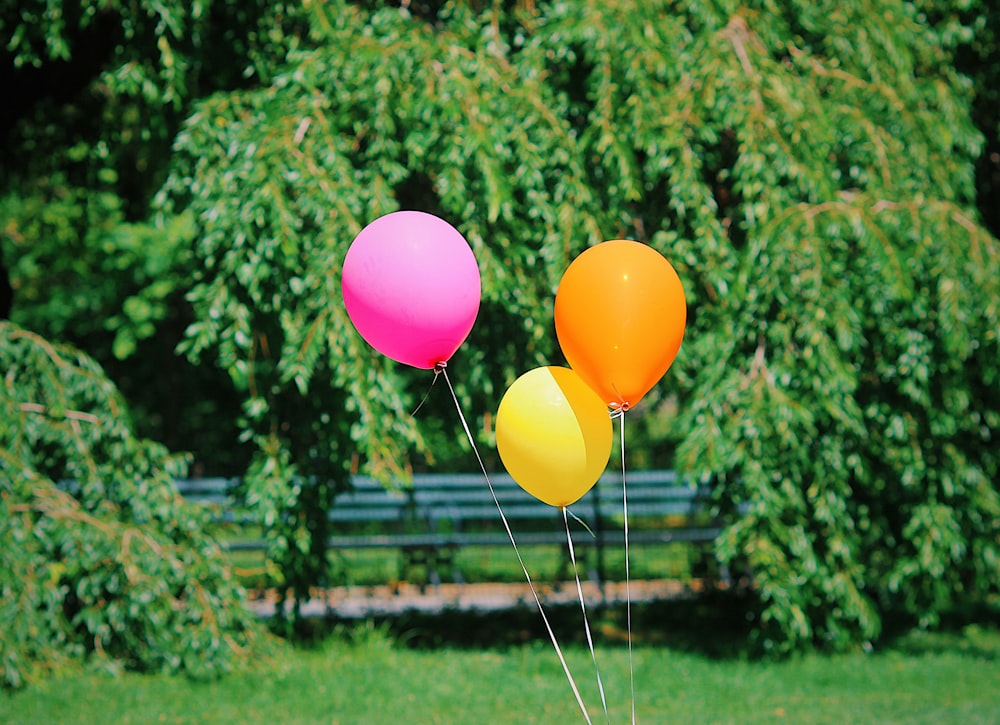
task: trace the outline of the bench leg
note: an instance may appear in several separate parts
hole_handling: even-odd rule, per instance
[[[435,569],[443,569],[447,568],[451,573],[452,581],[457,584],[464,584],[464,578],[460,570],[455,561],[457,551],[457,547],[453,546],[447,546],[436,550],[436,554]],[[438,576],[438,584],[440,584],[440,576]]]
[[[441,548],[432,546],[423,546],[419,547],[407,547],[402,550],[403,560],[401,576],[405,577],[412,570],[419,567],[423,569],[427,581],[419,584],[420,591],[425,592],[428,584],[436,588],[440,587],[442,580],[440,572],[445,567],[450,568],[454,574],[457,570],[454,564],[454,552],[452,547]]]
[[[439,588],[442,582],[441,578],[436,566],[430,566],[428,569],[428,579],[430,584],[435,588]]]

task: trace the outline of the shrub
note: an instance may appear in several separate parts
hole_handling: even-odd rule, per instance
[[[206,677],[229,669],[254,642],[254,622],[242,605],[243,595],[212,538],[205,533],[206,515],[181,500],[172,481],[185,473],[185,462],[159,444],[133,436],[125,403],[95,361],[70,347],[55,345],[11,323],[0,321],[0,369],[5,370],[0,392],[0,548],[4,553],[4,566],[0,570],[0,684],[15,688],[38,671],[75,660],[140,670],[176,671]]]

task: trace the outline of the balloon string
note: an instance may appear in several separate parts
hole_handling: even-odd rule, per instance
[[[513,534],[496,494],[485,465],[476,445],[454,389],[447,374],[444,363],[440,363],[435,369],[436,373],[440,372],[444,377],[456,407],[463,428],[472,447],[499,513],[501,520],[512,545],[540,614],[563,669],[571,686],[574,695],[588,725],[593,725],[590,717],[554,632],[545,613],[526,566],[519,551]]]
[[[439,377],[446,367],[446,362],[441,362],[436,365],[434,369],[434,377],[431,383],[417,407],[410,413],[410,417],[415,417],[419,411],[427,401],[432,390]]]
[[[611,411],[611,418],[619,418],[622,479],[624,531],[625,579],[626,597],[626,612],[628,643],[628,653],[631,699],[631,707],[632,725],[636,724],[634,671],[633,663],[630,580],[629,561],[629,522],[626,481],[625,432],[624,428],[625,413],[628,409],[629,405],[625,403]]]
[[[562,507],[564,521],[567,537],[568,549],[574,573],[582,611],[585,631],[587,641],[595,668],[597,682],[606,720],[609,725],[610,721],[604,688],[598,665],[585,605],[585,601],[578,569],[574,546],[568,522],[567,507]]]

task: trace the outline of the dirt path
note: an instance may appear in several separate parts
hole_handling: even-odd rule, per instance
[[[414,585],[337,587],[313,592],[312,598],[301,606],[304,616],[332,616],[349,619],[401,614],[407,612],[434,613],[451,610],[488,612],[537,606],[527,583],[511,584],[483,583],[479,584],[446,584],[422,587]],[[675,598],[703,590],[704,584],[700,580],[684,583],[673,580],[631,581],[627,593],[625,583],[611,582],[604,584],[603,591],[593,582],[581,583],[586,605],[624,603],[629,597],[633,603]],[[574,604],[580,600],[575,581],[556,584],[536,584],[535,588],[542,605]],[[260,616],[273,616],[277,603],[276,592],[264,592],[252,597],[248,606]]]

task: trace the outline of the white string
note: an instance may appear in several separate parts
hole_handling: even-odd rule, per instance
[[[596,672],[596,677],[606,721],[610,725],[610,719],[602,680],[599,669],[586,610],[584,597],[575,554],[575,550],[568,522],[567,507],[562,507],[564,521],[567,537],[568,548],[574,573],[582,611],[586,637]]]
[[[558,642],[554,632],[545,613],[530,576],[518,549],[511,529],[497,497],[485,465],[476,445],[454,389],[446,372],[446,366],[443,362],[436,365],[435,372],[439,371],[444,377],[458,412],[461,423],[474,452],[500,515],[501,520],[511,542],[533,597],[561,664],[571,686],[574,695],[588,725],[593,724]]]
[[[625,413],[628,408],[626,403],[612,412],[612,417],[619,417],[622,478],[625,570],[627,631],[628,635],[628,652],[631,698],[631,707],[632,725],[636,725],[635,694],[632,638],[631,605],[629,559],[629,522],[627,496],[626,476],[625,437],[624,427]]]
[[[417,406],[410,414],[411,417],[415,417],[416,415],[426,402],[439,376],[444,370],[445,363],[442,363],[434,367],[434,377],[431,383],[420,402]]]

